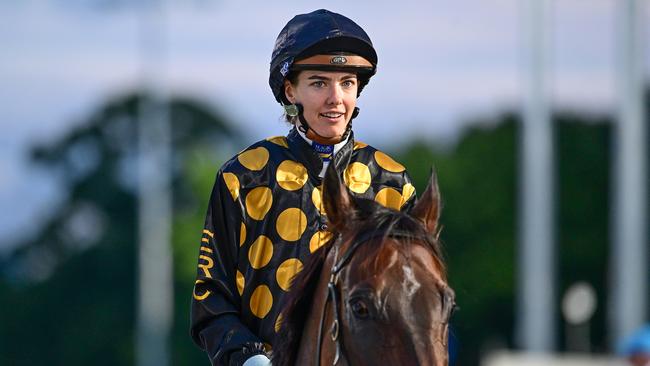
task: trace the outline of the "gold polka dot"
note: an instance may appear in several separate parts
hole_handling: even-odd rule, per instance
[[[296,190],[302,188],[308,178],[307,169],[300,163],[289,160],[284,160],[278,167],[276,173],[276,182],[283,188],[290,191]]]
[[[211,293],[209,290],[207,290],[202,294],[197,294],[197,287],[199,287],[199,285],[204,283],[204,281],[202,280],[196,280],[194,289],[193,293],[193,297],[197,300],[199,301],[203,300],[208,297]]]
[[[263,235],[260,235],[251,246],[248,253],[248,256],[251,266],[256,269],[259,269],[267,265],[271,259],[273,254],[273,244],[269,238]]]
[[[315,187],[312,192],[311,198],[314,205],[320,213],[321,214],[325,214],[325,210],[322,203],[322,198],[321,187],[319,186],[320,187]]]
[[[273,201],[272,192],[268,187],[256,187],[247,194],[245,202],[248,215],[252,218],[256,220],[262,220],[270,209]]]
[[[264,285],[259,285],[254,291],[251,296],[250,303],[250,307],[251,311],[256,317],[260,318],[264,318],[269,312],[273,304],[273,299],[272,294],[268,286]]]
[[[402,204],[402,195],[396,190],[393,188],[387,187],[380,190],[375,196],[375,201],[388,208],[394,209],[395,210],[399,210]]]
[[[369,187],[371,182],[371,178],[370,171],[367,165],[359,162],[354,162],[347,167],[344,175],[344,179],[345,183],[352,192],[359,193],[364,193]]]
[[[278,268],[276,272],[276,280],[279,286],[285,291],[289,291],[293,280],[298,273],[303,269],[303,265],[301,261],[295,258],[291,258],[284,261]]]
[[[288,146],[287,141],[285,136],[273,136],[275,137],[270,137],[266,139],[268,141],[280,146],[282,146],[286,148],[288,148]]]
[[[404,166],[394,161],[392,158],[380,151],[376,151],[374,154],[375,159],[379,165],[384,169],[391,172],[401,172],[405,170]]]
[[[367,144],[360,141],[355,141],[353,149],[354,150],[362,149],[368,146]]]
[[[246,227],[244,223],[245,222],[242,222],[240,228],[240,245],[241,247],[244,243],[246,239]]]
[[[412,197],[415,192],[415,188],[412,184],[408,183],[403,186],[402,191],[402,202],[400,208]]]
[[[281,312],[276,319],[276,321],[274,325],[274,328],[276,333],[279,332],[280,329],[282,325],[283,320],[283,316]]]
[[[240,184],[236,175],[232,173],[223,173],[223,178],[230,193],[234,201],[235,200],[239,197],[239,195]]]
[[[287,241],[293,241],[298,240],[306,229],[307,221],[306,216],[302,210],[298,208],[288,208],[279,215],[276,222],[276,230],[281,238]]]
[[[327,231],[317,231],[317,232],[313,234],[310,240],[309,246],[310,250],[310,253],[313,253],[328,242],[332,236],[332,233]]]
[[[258,171],[262,169],[267,164],[269,157],[269,153],[267,149],[263,147],[257,147],[257,148],[245,151],[239,154],[238,157],[239,162],[245,167],[253,171]]]
[[[236,283],[238,292],[240,295],[240,297],[243,293],[244,288],[245,284],[245,279],[242,273],[238,270],[236,272]]]

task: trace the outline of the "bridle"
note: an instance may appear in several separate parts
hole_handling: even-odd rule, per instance
[[[344,352],[341,342],[340,325],[338,290],[337,285],[340,271],[347,265],[354,254],[359,247],[370,240],[378,237],[387,238],[406,238],[420,240],[431,244],[431,238],[427,235],[417,235],[410,232],[399,230],[393,230],[389,229],[381,231],[375,230],[370,230],[357,235],[353,243],[338,261],[338,250],[342,239],[340,235],[334,243],[335,256],[333,264],[331,268],[328,284],[328,291],[324,306],[323,306],[319,323],[318,334],[316,349],[316,365],[320,365],[322,339],[325,317],[325,313],[330,299],[333,305],[333,322],[330,331],[330,336],[336,347],[335,356],[332,365],[336,365],[340,359]]]

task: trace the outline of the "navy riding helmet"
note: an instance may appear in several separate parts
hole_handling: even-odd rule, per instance
[[[271,60],[270,69],[269,84],[277,101],[283,105],[288,104],[284,92],[284,81],[291,71],[301,70],[345,71],[356,73],[359,81],[358,95],[376,71],[377,59],[376,52],[369,37],[363,29],[352,20],[342,15],[324,9],[320,9],[310,13],[297,15],[288,22],[277,37]]]

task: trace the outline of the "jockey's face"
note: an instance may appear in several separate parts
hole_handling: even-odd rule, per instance
[[[335,137],[343,135],[356,105],[358,82],[356,74],[344,72],[330,72],[306,70],[299,73],[295,84],[285,80],[285,92],[288,100],[292,103],[301,103],[304,109],[303,115],[313,130],[319,135],[326,137]]]

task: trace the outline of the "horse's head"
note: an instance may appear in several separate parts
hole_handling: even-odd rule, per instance
[[[331,230],[340,237],[336,245],[329,251],[325,271],[331,269],[335,294],[330,294],[337,309],[333,317],[338,319],[340,356],[353,365],[397,364],[402,365],[447,365],[448,322],[454,305],[454,293],[448,285],[438,240],[438,220],[441,208],[437,181],[433,172],[426,190],[410,212],[399,212],[385,208],[372,201],[355,199],[350,195],[334,169],[328,169],[324,183],[323,198]]]

